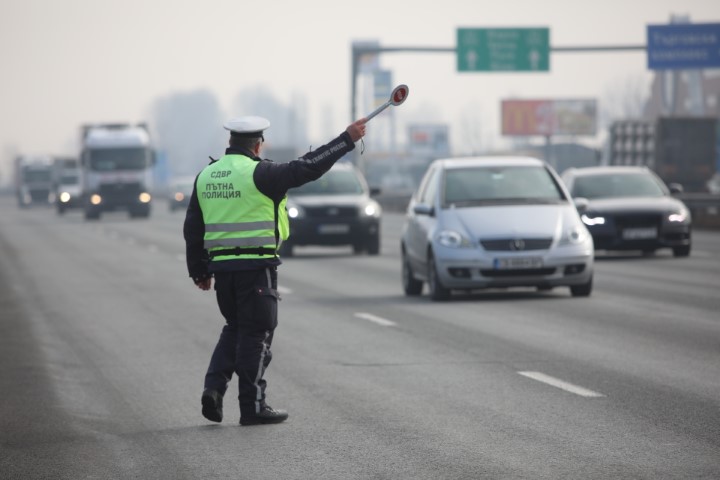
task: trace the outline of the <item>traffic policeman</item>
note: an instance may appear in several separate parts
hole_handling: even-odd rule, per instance
[[[232,118],[223,127],[230,131],[229,145],[224,156],[208,165],[197,175],[183,226],[188,272],[196,286],[202,290],[210,290],[214,278],[217,303],[225,321],[205,376],[201,401],[203,417],[215,422],[221,422],[223,417],[223,399],[234,372],[238,378],[240,425],[279,423],[289,418],[287,411],[274,409],[266,403],[266,381],[263,376],[272,358],[271,347],[277,323],[277,268],[281,263],[278,253],[279,245],[289,237],[289,223],[285,206],[288,190],[320,178],[336,161],[355,148],[355,143],[365,135],[365,118],[355,121],[335,139],[295,160],[285,163],[277,163],[259,157],[264,140],[264,131],[271,125],[267,119],[255,116]]]

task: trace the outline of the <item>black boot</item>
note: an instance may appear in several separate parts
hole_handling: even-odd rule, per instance
[[[205,390],[202,395],[201,399],[203,416],[207,419],[214,422],[221,422],[223,417],[223,397],[217,391],[211,390]]]
[[[265,404],[261,409],[259,413],[250,415],[241,415],[240,424],[245,426],[252,425],[281,423],[286,420],[289,416],[287,412],[283,410],[275,410],[271,407]]]

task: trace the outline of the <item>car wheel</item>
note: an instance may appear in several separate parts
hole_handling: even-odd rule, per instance
[[[450,290],[443,286],[438,275],[437,269],[433,255],[431,252],[428,256],[428,284],[430,296],[433,301],[440,301],[447,300],[450,296]]]
[[[379,235],[374,235],[376,236],[371,237],[367,244],[367,251],[369,255],[378,255],[380,252],[380,240]]]
[[[689,256],[691,248],[691,245],[684,245],[686,246],[673,247],[673,253],[674,257],[685,257]]]
[[[571,295],[574,297],[589,297],[592,291],[593,281],[592,275],[585,284],[577,285],[570,286]]]
[[[410,296],[415,296],[421,294],[423,286],[423,282],[416,279],[413,274],[407,256],[403,250],[402,259],[402,282],[405,295]]]
[[[101,215],[99,211],[87,210],[85,210],[84,216],[85,220],[99,220]]]
[[[363,253],[365,249],[363,245],[361,244],[353,244],[353,252],[355,255],[359,255]]]

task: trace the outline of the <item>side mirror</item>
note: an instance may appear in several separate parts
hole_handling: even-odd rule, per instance
[[[581,197],[576,197],[578,198],[573,198],[572,200],[578,212],[581,213],[585,212],[588,208],[589,204],[589,200],[587,198]]]
[[[670,183],[668,186],[671,193],[671,194],[676,195],[681,194],[685,191],[682,185],[678,183]]]
[[[423,204],[416,204],[413,208],[413,212],[418,215],[423,215],[434,216],[434,209],[432,206]]]
[[[377,187],[371,187],[370,190],[370,196],[372,197],[380,195],[382,191],[381,188]]]

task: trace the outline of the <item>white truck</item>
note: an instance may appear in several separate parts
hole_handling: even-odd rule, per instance
[[[152,167],[154,163],[154,152],[147,127],[143,124],[92,124],[83,126],[81,132],[81,182],[83,195],[84,215],[86,219],[99,219],[103,212],[118,210],[126,210],[131,217],[148,217],[151,211]]]
[[[22,208],[34,205],[43,205],[47,206],[51,205],[54,199],[52,189],[52,173],[53,159],[49,156],[32,156],[22,155],[15,158],[15,190],[18,206]]]

